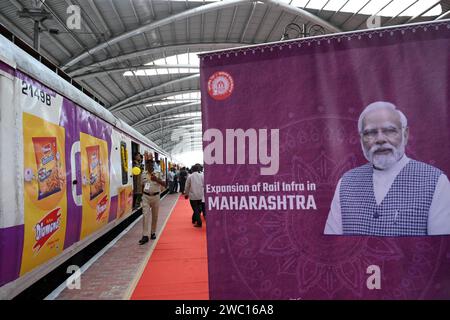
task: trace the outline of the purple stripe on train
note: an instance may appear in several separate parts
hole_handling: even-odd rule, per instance
[[[1,70],[9,74],[14,76],[15,74],[15,69],[8,65],[4,63],[0,62],[0,70]]]
[[[21,265],[22,252],[24,236],[24,224],[21,225],[5,228],[0,229],[0,286],[14,280],[19,277]]]

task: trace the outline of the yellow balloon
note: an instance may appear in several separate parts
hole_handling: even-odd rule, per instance
[[[141,173],[141,169],[138,167],[133,167],[132,170],[133,175],[139,175]]]

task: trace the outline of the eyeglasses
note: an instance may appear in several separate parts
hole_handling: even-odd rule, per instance
[[[375,140],[378,135],[378,132],[381,131],[383,135],[389,139],[397,138],[400,133],[402,128],[392,127],[385,127],[383,128],[377,128],[365,130],[361,133],[362,138],[366,141],[371,141]]]

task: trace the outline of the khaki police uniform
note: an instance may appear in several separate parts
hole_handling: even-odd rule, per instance
[[[159,210],[160,198],[160,184],[155,181],[152,181],[146,171],[142,176],[142,186],[143,194],[142,198],[143,218],[143,236],[150,236],[149,229],[149,219],[150,211],[152,216],[151,227],[151,233],[155,233],[157,224]],[[154,172],[153,174],[160,180],[160,173]]]

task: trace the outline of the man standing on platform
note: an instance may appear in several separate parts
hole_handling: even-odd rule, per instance
[[[154,172],[154,161],[150,159],[145,161],[146,172],[142,175],[142,183],[141,187],[143,192],[142,204],[143,212],[143,236],[139,243],[140,245],[144,244],[149,241],[149,235],[152,240],[156,239],[156,230],[159,210],[160,200],[160,186],[165,187],[165,182],[161,180],[160,174]],[[152,216],[151,223],[151,233],[149,233],[149,221],[150,211]]]
[[[188,173],[185,167],[182,167],[179,174],[180,190],[180,191],[183,195],[185,191],[185,186],[188,174]]]
[[[169,190],[169,193],[172,194],[174,193],[174,185],[175,175],[174,170],[175,169],[171,168],[168,173]]]
[[[204,178],[201,172],[201,164],[195,164],[192,168],[192,174],[187,178],[185,190],[185,198],[187,199],[189,198],[191,206],[194,212],[192,218],[192,222],[194,225],[194,227],[202,227],[202,222],[200,214],[202,210],[202,202],[204,202]]]

